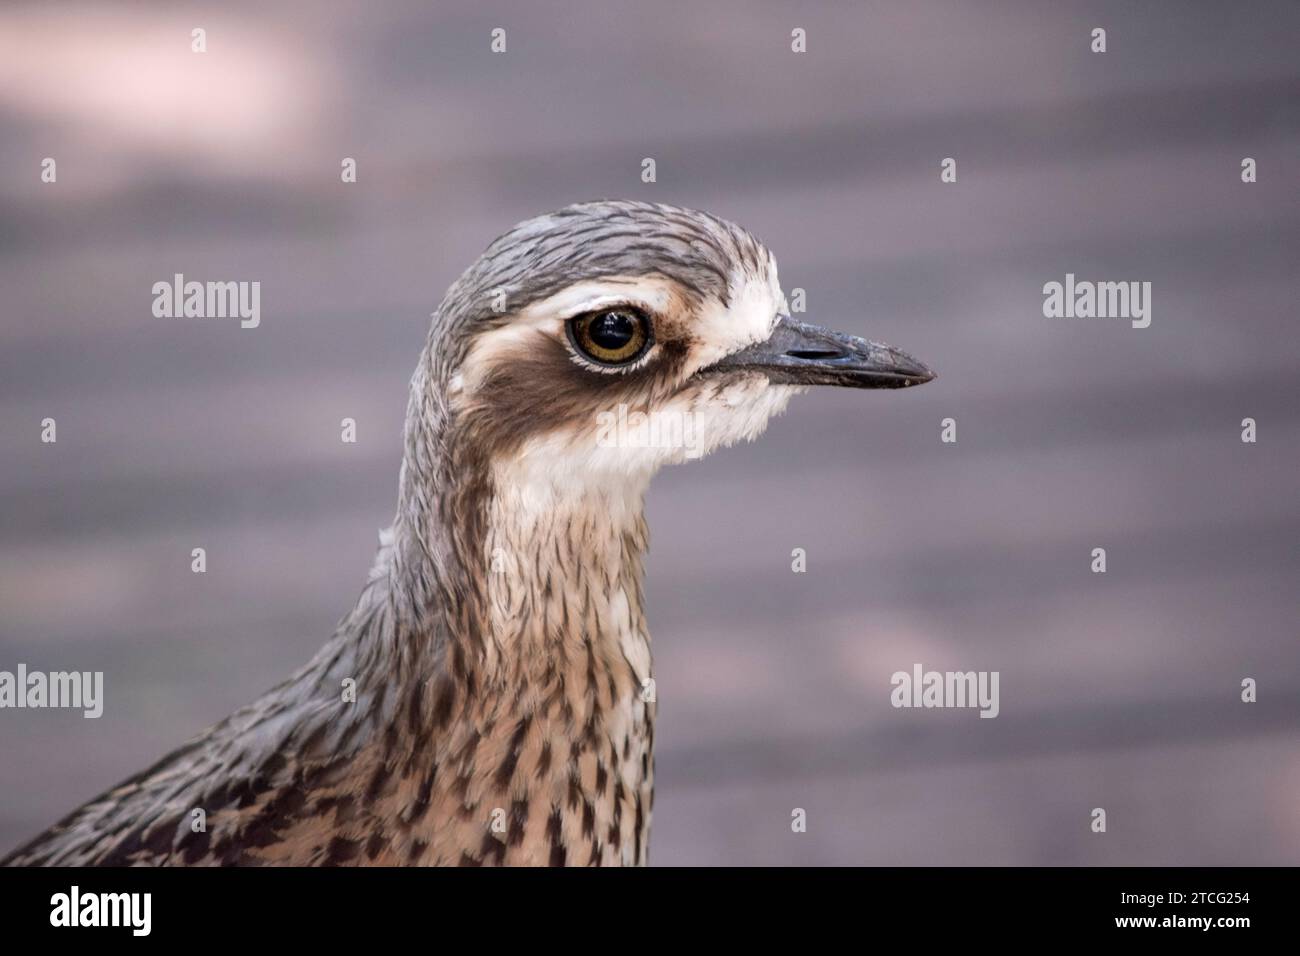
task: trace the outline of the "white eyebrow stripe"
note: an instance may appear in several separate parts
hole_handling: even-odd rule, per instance
[[[578,282],[545,299],[532,303],[518,313],[516,322],[533,324],[560,316],[568,318],[603,307],[620,304],[636,305],[649,312],[661,314],[669,308],[673,293],[673,285],[669,280],[652,276],[640,277],[608,277],[603,279]]]

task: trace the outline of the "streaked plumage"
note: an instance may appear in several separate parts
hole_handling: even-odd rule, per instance
[[[437,312],[411,385],[397,510],[357,604],[311,663],[262,697],[149,768],[83,806],[8,857],[7,864],[644,864],[653,803],[653,703],[642,698],[652,661],[642,602],[643,492],[657,467],[686,457],[684,449],[610,447],[596,439],[596,416],[615,406],[690,413],[699,419],[700,452],[757,435],[802,383],[902,386],[927,380],[931,373],[901,353],[782,320],[783,302],[771,253],[743,229],[702,213],[630,201],[579,204],[521,224],[494,242],[448,292]],[[614,306],[641,310],[652,319],[654,344],[642,360],[618,369],[591,367],[564,338],[567,319]],[[356,681],[356,702],[343,700],[346,680]],[[206,814],[206,829],[191,827],[196,808]]]

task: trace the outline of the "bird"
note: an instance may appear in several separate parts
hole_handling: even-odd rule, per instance
[[[652,817],[655,696],[643,588],[643,559],[649,540],[642,504],[651,476],[659,469],[759,435],[794,395],[814,386],[897,389],[929,382],[936,374],[903,351],[793,319],[780,287],[775,256],[750,231],[706,212],[642,201],[600,200],[574,204],[520,223],[494,240],[449,289],[435,312],[409,389],[395,520],[385,532],[357,603],[310,662],[261,697],[77,810],[0,861],[7,865],[292,865],[645,865]],[[690,422],[690,442],[635,441],[600,426],[615,409]]]

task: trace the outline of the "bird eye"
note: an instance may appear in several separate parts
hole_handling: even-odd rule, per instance
[[[646,316],[639,311],[628,307],[618,307],[580,315],[570,320],[567,325],[570,341],[580,353],[597,364],[608,366],[620,366],[628,364],[641,357],[652,343],[650,323]]]

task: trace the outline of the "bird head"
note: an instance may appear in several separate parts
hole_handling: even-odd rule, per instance
[[[435,393],[428,400],[466,447],[473,446],[490,469],[494,486],[531,489],[550,499],[596,487],[621,490],[642,484],[660,465],[702,456],[717,447],[757,436],[795,393],[808,387],[899,388],[924,383],[935,376],[923,364],[893,348],[793,320],[781,290],[774,257],[760,241],[738,226],[702,212],[643,202],[601,201],[578,204],[523,222],[493,242],[450,290],[435,316],[419,388]]]

